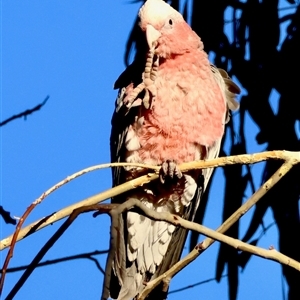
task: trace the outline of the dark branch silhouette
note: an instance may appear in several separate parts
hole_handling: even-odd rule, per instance
[[[100,255],[107,254],[109,250],[96,250],[96,251],[78,254],[76,255],[68,256],[51,260],[48,260],[37,264],[36,268],[41,267],[43,267],[59,263],[63,263],[63,262],[81,259],[87,259],[91,260],[95,263],[98,270],[103,274],[104,274],[104,270],[103,269],[97,260],[94,256]],[[8,268],[6,272],[8,273],[12,273],[26,270],[30,265],[25,265],[21,266]],[[0,270],[1,274],[3,270]]]
[[[3,207],[4,206],[0,206],[0,214],[7,225],[8,224],[16,225],[16,220],[10,216],[10,212],[6,211]]]
[[[50,96],[47,96],[42,103],[41,103],[30,109],[28,109],[22,112],[7,119],[1,122],[0,123],[0,127],[5,125],[10,122],[19,118],[25,117],[24,118],[26,121],[27,116],[39,110],[45,105],[48,100]]]
[[[210,282],[218,280],[215,278],[211,278],[209,279],[208,279],[198,282],[194,284],[188,285],[184,287],[177,289],[171,290],[169,293],[169,294],[176,293],[189,289],[193,288],[197,286],[205,284]],[[221,276],[223,277],[221,278],[229,276],[226,274]]]
[[[27,268],[18,281],[9,293],[5,299],[7,300],[12,299],[14,298],[17,293],[38,265],[42,259],[45,255],[51,248],[56,242],[76,219],[79,215],[79,214],[88,212],[93,211],[95,210],[95,206],[91,206],[87,207],[81,207],[77,209],[75,209],[71,215],[68,218],[45,244],[37,254]],[[4,275],[3,273],[2,276]]]

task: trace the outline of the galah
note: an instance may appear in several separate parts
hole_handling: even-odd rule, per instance
[[[141,163],[161,166],[160,180],[152,182],[114,198],[112,202],[121,203],[129,199],[137,199],[149,208],[161,212],[169,212],[193,221],[200,200],[212,173],[212,169],[190,171],[183,174],[177,165],[186,162],[203,159],[211,159],[218,156],[225,125],[228,118],[228,109],[237,109],[238,105],[234,96],[239,93],[239,88],[231,81],[226,72],[211,65],[204,50],[202,41],[184,20],[182,15],[162,0],[147,0],[139,11],[140,29],[148,45],[143,53],[138,53],[134,62],[120,75],[115,85],[119,90],[115,111],[112,120],[111,145],[111,158],[113,162],[122,162]],[[147,282],[166,271],[179,260],[187,235],[186,230],[174,226],[166,222],[152,220],[133,211],[129,211],[119,216],[111,250],[107,263],[102,299],[112,298],[122,300],[133,299],[141,292]],[[113,185],[117,185],[149,172],[136,166],[113,169]]]

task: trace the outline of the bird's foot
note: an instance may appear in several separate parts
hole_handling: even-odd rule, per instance
[[[162,163],[159,173],[159,177],[162,184],[169,183],[178,183],[176,182],[183,177],[182,173],[175,162],[176,161],[170,160],[166,160],[166,161]]]
[[[127,96],[124,98],[123,103],[128,109],[135,106],[141,105],[142,101],[138,96],[144,89],[145,87],[144,83],[142,83],[137,86],[138,87],[133,88],[131,85],[130,89],[127,92]]]

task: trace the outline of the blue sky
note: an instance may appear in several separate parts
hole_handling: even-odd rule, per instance
[[[1,131],[1,204],[15,216],[21,216],[28,205],[54,184],[75,172],[87,167],[101,163],[109,162],[109,145],[110,123],[116,93],[113,89],[113,83],[124,68],[124,52],[126,40],[141,4],[122,0],[114,1],[66,1],[14,0],[1,2],[2,27],[1,54],[1,120],[37,105],[49,94],[50,99],[40,111],[28,116],[27,120],[19,119],[3,127]],[[85,259],[37,268],[14,299],[99,299],[103,277],[93,262]],[[85,214],[78,219],[53,247],[43,260],[48,260],[108,248],[109,219],[106,215],[94,219],[91,214]],[[273,262],[253,257],[240,278],[238,299],[282,299],[282,279],[279,265]],[[110,187],[111,183],[110,170],[101,170],[85,176],[65,186],[51,195],[29,216],[28,223]],[[219,247],[217,243],[172,280],[171,290],[214,277],[216,260]],[[56,223],[18,243],[10,267],[28,264],[42,246],[61,224]],[[206,299],[227,299],[227,280],[223,279],[220,284],[212,282],[179,293],[171,294],[169,299]],[[222,171],[218,169],[218,175],[214,183],[204,225],[215,229],[221,224],[223,183],[221,179]],[[260,247],[277,246],[277,232],[274,225],[259,242]],[[7,274],[3,296],[7,295],[22,273]],[[1,222],[1,238],[11,235],[14,228]],[[252,124],[247,134],[253,141],[258,129]],[[259,147],[254,143],[249,145],[249,152],[262,151],[264,147]],[[242,229],[246,228],[251,216],[251,211],[242,221]],[[105,256],[98,256],[101,266],[105,267]],[[265,218],[266,224],[272,223],[270,211]],[[6,251],[1,251],[1,261],[5,259]],[[256,188],[261,180],[258,176],[255,180]]]

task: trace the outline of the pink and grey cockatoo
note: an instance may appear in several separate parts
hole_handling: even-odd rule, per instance
[[[140,21],[139,25],[148,45],[147,49],[122,73],[114,86],[119,89],[115,112],[112,119],[111,148],[111,157],[113,162],[128,162],[161,165],[160,181],[152,182],[114,198],[112,202],[121,203],[132,198],[138,199],[146,206],[159,212],[165,211],[176,214],[189,220],[193,220],[201,197],[212,173],[212,169],[190,171],[182,174],[176,164],[203,159],[211,159],[218,156],[225,125],[228,117],[228,109],[235,109],[239,106],[234,98],[240,89],[231,81],[226,72],[211,65],[204,50],[202,41],[184,20],[182,15],[162,0],[147,0],[139,12]],[[119,217],[118,228],[111,228],[116,231],[107,264],[102,299],[112,298],[122,300],[134,299],[142,290],[145,283],[166,271],[179,260],[186,239],[187,231],[162,221],[155,221],[130,210]],[[149,172],[135,167],[113,169],[113,184],[116,185]]]

